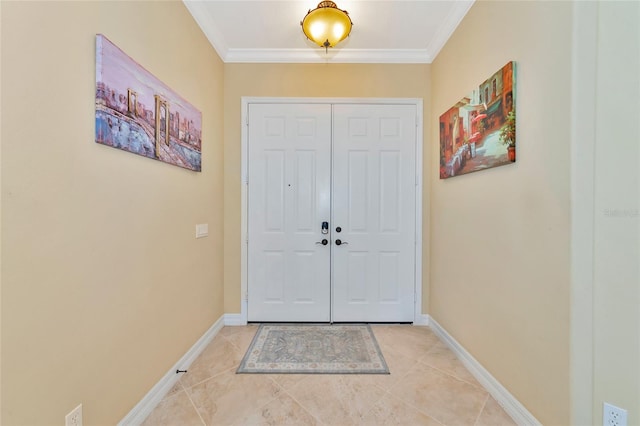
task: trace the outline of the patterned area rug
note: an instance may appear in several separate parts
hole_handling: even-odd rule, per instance
[[[236,373],[347,374],[389,374],[389,370],[372,331],[368,325],[319,325],[297,324],[261,324]]]

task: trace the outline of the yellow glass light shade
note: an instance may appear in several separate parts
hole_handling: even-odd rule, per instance
[[[322,47],[333,47],[338,43],[346,38],[350,34],[352,26],[352,22],[347,12],[343,10],[338,9],[335,3],[331,1],[321,1],[316,9],[310,10],[301,22],[302,30],[307,38]]]

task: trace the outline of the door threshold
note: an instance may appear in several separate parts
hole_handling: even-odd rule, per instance
[[[249,325],[272,324],[295,324],[316,325],[314,324],[323,325],[331,325],[336,324],[336,325],[359,324],[382,325],[413,325],[413,322],[361,322],[355,321],[335,322],[297,321],[248,321],[247,324]]]

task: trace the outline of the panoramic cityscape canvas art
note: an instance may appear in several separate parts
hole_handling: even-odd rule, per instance
[[[440,178],[444,179],[494,167],[510,164],[516,161],[516,117],[515,62],[510,62],[483,82],[442,115],[439,120],[440,144]]]
[[[192,170],[201,172],[201,143],[202,115],[198,110],[150,73],[102,35],[96,35],[96,113],[95,122],[96,142]]]

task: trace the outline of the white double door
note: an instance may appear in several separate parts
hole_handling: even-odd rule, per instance
[[[250,104],[248,131],[248,321],[355,322],[412,322],[414,317],[415,272],[416,105],[343,104]]]

